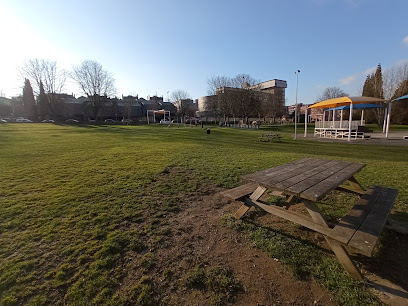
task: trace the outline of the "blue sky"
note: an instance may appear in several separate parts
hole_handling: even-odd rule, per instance
[[[178,89],[186,90],[194,99],[207,94],[207,79],[213,75],[234,76],[239,73],[246,73],[262,81],[276,78],[288,81],[287,105],[295,103],[296,77],[294,72],[299,68],[299,102],[312,103],[327,86],[338,86],[352,95],[359,94],[366,75],[380,63],[384,69],[408,60],[408,0],[341,0],[221,1],[203,0],[97,1],[78,0],[62,1],[46,1],[0,0],[0,28],[2,41],[0,51],[0,90],[7,96],[20,94],[23,83],[16,69],[24,60],[32,58],[44,58],[56,60],[60,67],[68,69],[86,59],[98,60],[115,78],[118,95],[138,94],[143,97],[156,94],[167,98],[167,92]],[[66,92],[80,94],[74,84],[67,82]]]

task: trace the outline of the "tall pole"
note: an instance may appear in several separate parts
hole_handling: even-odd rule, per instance
[[[348,141],[351,141],[351,137],[352,123],[353,108],[353,104],[351,101],[350,108],[349,123],[349,130],[348,137]]]
[[[305,127],[304,136],[306,139],[307,135],[307,130],[308,114],[308,108],[305,104]]]
[[[295,112],[295,134],[294,138],[296,141],[297,137],[297,114],[298,98],[298,75],[300,72],[300,70],[298,70],[295,72],[296,76],[296,95]]]
[[[388,139],[389,135],[389,131],[391,111],[391,102],[389,102],[388,105],[387,119],[386,126],[386,133],[385,138]]]

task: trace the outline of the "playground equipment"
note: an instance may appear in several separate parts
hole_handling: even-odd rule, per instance
[[[167,111],[163,109],[161,110],[147,110],[147,123],[150,124],[149,115],[149,114],[153,114],[153,122],[156,122],[156,114],[163,114],[164,116],[163,120],[171,122],[170,113],[170,111]]]

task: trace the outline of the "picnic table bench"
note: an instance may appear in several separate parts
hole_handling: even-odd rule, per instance
[[[260,141],[267,141],[271,142],[272,140],[277,139],[280,141],[281,141],[281,137],[280,134],[276,134],[266,133],[267,134],[263,133],[265,134],[261,134],[260,138],[259,136]]]
[[[366,165],[358,163],[320,159],[307,158],[247,175],[243,177],[247,184],[221,192],[221,194],[234,200],[242,201],[243,203],[234,216],[238,219],[242,218],[250,208],[255,207],[323,234],[334,253],[347,272],[362,282],[363,278],[360,272],[349,257],[348,251],[360,253],[367,256],[371,256],[398,194],[398,190],[379,186],[374,186],[364,190],[353,175],[359,171]],[[330,192],[335,189],[343,192],[347,192],[359,195],[359,199],[347,215],[343,217],[337,225],[332,228],[328,224],[316,203],[323,198]],[[281,207],[264,203],[260,199],[267,190],[272,190],[288,198],[285,207]],[[288,208],[295,203],[302,203],[310,215],[311,219]],[[347,180],[348,184],[344,184]]]

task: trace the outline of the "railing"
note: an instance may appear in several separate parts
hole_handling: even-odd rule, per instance
[[[349,128],[349,122],[348,120],[345,120],[341,121],[316,121],[315,124],[315,128],[334,129],[344,128],[347,129]],[[354,121],[353,119],[351,129],[353,130],[357,130],[358,126],[363,125],[365,125],[365,121],[361,122],[361,120],[358,120]]]

